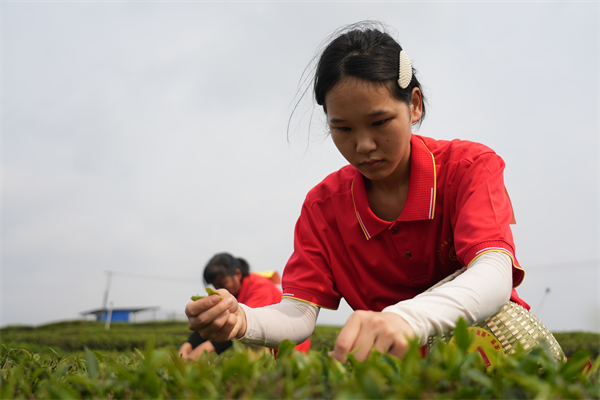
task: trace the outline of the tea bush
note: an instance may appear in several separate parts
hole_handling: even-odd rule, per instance
[[[494,367],[485,367],[478,353],[466,354],[471,339],[464,325],[456,329],[458,348],[440,342],[426,358],[421,358],[418,347],[414,342],[404,360],[374,351],[365,362],[359,362],[350,355],[344,364],[329,357],[327,346],[320,351],[312,350],[307,354],[294,352],[293,343],[286,341],[280,346],[277,360],[270,354],[259,356],[235,342],[232,350],[219,355],[205,353],[197,363],[180,359],[173,345],[156,348],[151,338],[145,346],[145,350],[106,354],[86,347],[82,355],[65,356],[50,347],[42,354],[5,345],[0,350],[0,398],[103,398],[110,399],[183,398],[187,399],[246,398],[268,399],[275,398],[391,398],[395,399],[478,398],[484,399],[503,398],[600,398],[599,358],[589,367],[589,352],[576,351],[567,363],[558,363],[544,348],[538,348],[526,355],[522,350],[510,356],[494,358]]]

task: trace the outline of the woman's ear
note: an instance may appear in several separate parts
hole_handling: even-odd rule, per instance
[[[414,124],[420,120],[422,116],[422,109],[423,111],[422,102],[422,94],[419,88],[415,87],[412,91],[410,108],[411,110],[411,120],[413,124]]]

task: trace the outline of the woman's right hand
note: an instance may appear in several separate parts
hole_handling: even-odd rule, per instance
[[[198,300],[189,302],[186,307],[185,312],[188,318],[188,326],[190,330],[197,331],[203,338],[212,340],[218,342],[223,342],[235,338],[239,338],[243,337],[246,331],[246,317],[242,307],[240,307],[234,296],[229,293],[226,289],[220,289],[216,291],[222,296],[223,300],[216,295],[211,295]]]

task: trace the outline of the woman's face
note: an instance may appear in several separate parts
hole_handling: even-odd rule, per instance
[[[230,276],[222,275],[217,275],[217,276],[212,283],[216,289],[225,289],[229,291],[233,296],[237,297],[241,289],[241,284],[243,276],[241,270],[237,269],[234,275]]]
[[[413,89],[412,103],[408,104],[393,97],[386,86],[356,78],[349,77],[343,79],[327,92],[325,99],[327,118],[333,141],[343,156],[368,179],[372,181],[397,181],[410,166],[410,141],[412,133],[412,124],[418,121],[422,116],[421,95],[419,88]]]

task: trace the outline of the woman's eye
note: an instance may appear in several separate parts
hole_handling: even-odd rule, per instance
[[[348,127],[333,127],[330,129],[335,130],[342,131],[344,132],[349,131],[352,129]]]
[[[389,119],[385,119],[383,120],[377,121],[372,124],[374,126],[381,126],[385,124],[385,123],[389,121]]]

